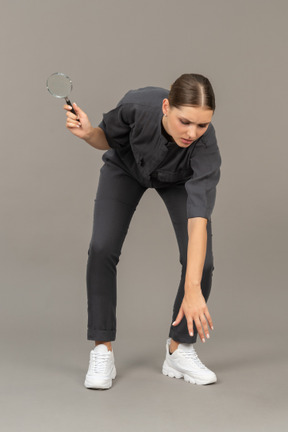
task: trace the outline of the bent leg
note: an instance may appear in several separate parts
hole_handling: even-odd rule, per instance
[[[116,165],[106,164],[101,168],[99,183],[94,208],[93,232],[88,252],[87,272],[86,277],[87,287],[88,321],[87,340],[112,341],[116,339],[116,306],[117,302],[116,281],[116,267],[118,263],[123,243],[127,233],[131,219],[139,201],[146,189]]]
[[[184,288],[186,272],[187,258],[188,235],[187,226],[187,193],[184,185],[175,185],[170,187],[156,189],[163,200],[168,210],[175,232],[178,244],[180,256],[180,262],[182,266],[181,273],[181,277],[173,308],[173,314],[170,328],[169,337],[181,343],[195,343],[197,339],[197,328],[193,322],[194,336],[189,335],[187,327],[187,321],[185,315],[177,327],[172,326],[172,322],[176,319],[184,296]],[[212,234],[211,221],[207,220],[207,247],[201,283],[201,289],[206,302],[210,295],[212,283],[212,274],[214,269],[212,247]]]

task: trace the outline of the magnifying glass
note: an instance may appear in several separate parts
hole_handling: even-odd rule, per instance
[[[72,106],[72,104],[68,97],[69,96],[72,89],[73,88],[71,79],[66,75],[63,73],[58,72],[51,74],[48,78],[46,82],[46,86],[48,90],[51,95],[57,98],[61,98],[65,99],[66,103],[72,107],[72,108],[71,112],[75,114],[76,116],[76,114]]]

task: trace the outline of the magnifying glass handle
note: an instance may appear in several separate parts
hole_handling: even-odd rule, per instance
[[[77,115],[74,109],[73,108],[71,101],[67,98],[69,97],[65,97],[65,99],[66,103],[72,107],[72,108],[71,112],[76,115]]]

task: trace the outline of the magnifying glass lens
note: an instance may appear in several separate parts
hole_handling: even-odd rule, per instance
[[[70,78],[66,75],[61,73],[54,73],[47,79],[47,83],[46,83],[48,91],[55,97],[59,98],[63,98],[68,97],[72,89],[72,82]]]
[[[70,78],[66,75],[62,73],[56,72],[49,76],[46,82],[46,86],[51,95],[52,95],[57,98],[64,98],[67,104],[71,106],[72,107],[71,112],[75,114],[76,114],[68,97],[72,89],[72,82]]]

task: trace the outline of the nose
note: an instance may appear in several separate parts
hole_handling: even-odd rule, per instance
[[[195,140],[197,136],[197,129],[196,125],[189,125],[188,130],[187,128],[187,133],[189,138],[187,139]]]

